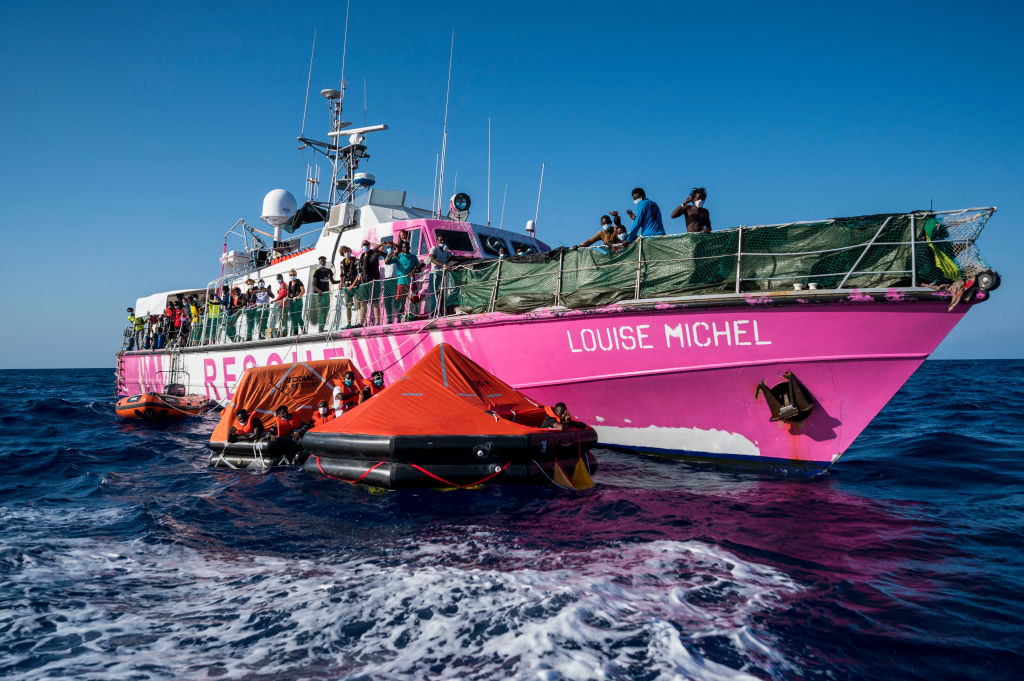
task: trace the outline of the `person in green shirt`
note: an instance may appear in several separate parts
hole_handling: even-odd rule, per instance
[[[417,257],[411,254],[409,241],[400,241],[395,252],[388,256],[385,264],[394,264],[397,281],[397,288],[395,300],[395,315],[400,320],[406,313],[407,298],[411,287],[412,275],[422,267]]]

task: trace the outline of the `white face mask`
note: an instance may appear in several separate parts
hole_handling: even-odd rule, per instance
[[[694,205],[699,208],[702,207],[704,202],[703,199],[697,199],[694,201]]]
[[[636,205],[638,205],[641,200],[641,198],[634,198],[632,202]]]
[[[327,415],[329,410],[328,409],[327,407],[321,407],[320,410],[320,414],[323,415]]]

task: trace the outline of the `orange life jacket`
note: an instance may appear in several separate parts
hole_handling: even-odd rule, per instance
[[[244,425],[239,425],[236,418],[234,426],[237,435],[246,435],[254,432],[254,424],[255,416],[250,415]]]
[[[300,427],[302,424],[300,417],[296,414],[292,414],[290,419],[284,420],[275,415],[275,421],[277,428],[277,434],[279,438],[289,434],[294,430]]]
[[[554,410],[554,408],[549,406],[545,406],[544,408],[546,415],[556,420],[556,422],[564,425],[572,419],[568,411],[564,411],[561,417],[558,416]]]
[[[342,392],[339,393],[339,398],[341,402],[340,406],[343,411],[347,411],[358,404],[361,394],[361,390],[355,382],[351,389],[354,392],[345,392],[347,388],[345,385],[339,386]]]
[[[313,420],[314,426],[318,426],[333,420],[335,416],[334,412],[329,410],[327,415],[322,415],[318,412],[313,415]]]

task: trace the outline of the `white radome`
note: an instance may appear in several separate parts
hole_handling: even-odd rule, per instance
[[[297,201],[291,193],[284,189],[273,189],[264,196],[261,219],[275,227],[282,225],[295,214],[297,207]]]

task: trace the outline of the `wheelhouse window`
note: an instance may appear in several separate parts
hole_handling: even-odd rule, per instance
[[[450,251],[474,252],[475,248],[470,234],[466,232],[461,231],[438,229],[435,234],[443,238]]]
[[[493,257],[499,257],[499,248],[505,248],[507,254],[509,250],[504,240],[497,236],[478,233],[477,235],[481,245],[482,254]]]
[[[535,245],[531,244],[523,243],[515,241],[511,241],[514,249],[514,253],[517,254],[521,253],[526,254],[538,253],[539,251]]]

